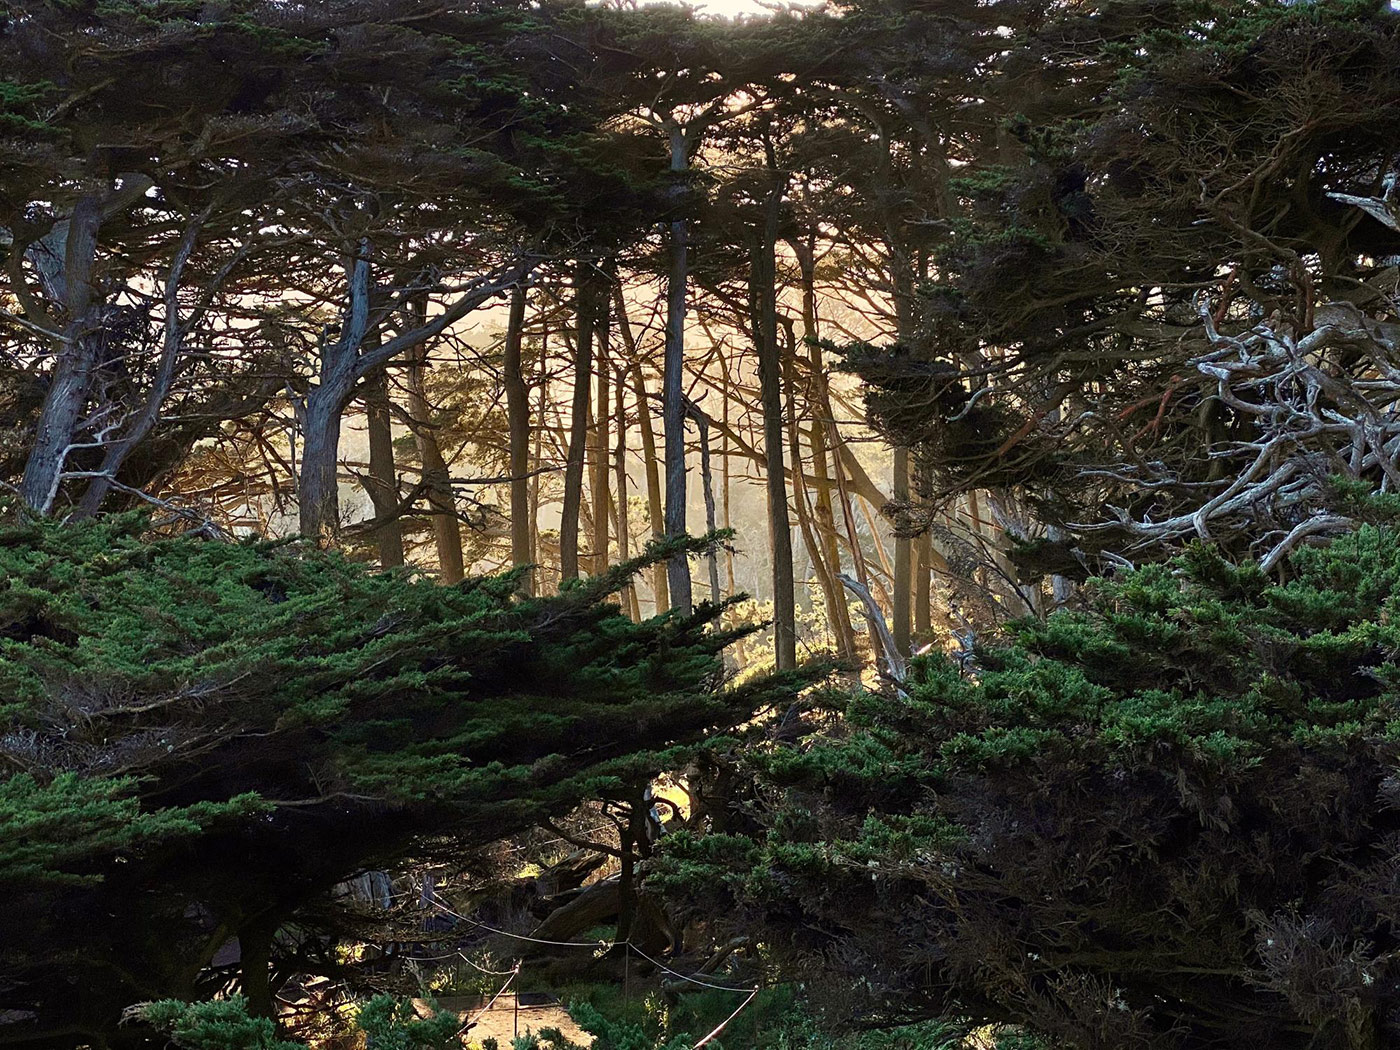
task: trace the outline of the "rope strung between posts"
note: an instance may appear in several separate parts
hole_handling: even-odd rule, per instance
[[[517,978],[521,968],[521,962],[517,962],[515,967],[510,976],[492,997],[477,1013],[472,1016],[458,1029],[456,1034],[460,1036],[476,1024],[480,1017],[484,1016]]]
[[[429,903],[451,916],[496,934],[523,942],[562,947],[586,947],[602,953],[621,943],[626,951],[633,951],[662,970],[682,980],[710,989],[748,993],[743,1002],[719,1025],[695,1044],[692,1050],[700,1050],[719,1036],[730,1023],[752,1003],[762,987],[737,988],[700,980],[693,975],[685,975],[656,960],[630,942],[607,941],[589,942],[559,941],[537,938],[500,929],[463,915],[430,898]],[[518,976],[522,964],[517,962],[515,970],[489,1002],[458,1031],[459,1035],[469,1029],[495,1002]]]
[[[744,1001],[734,1012],[707,1035],[695,1044],[692,1050],[699,1050],[718,1036],[730,1022],[734,1020],[754,999],[758,995],[759,988],[755,987]]]
[[[685,975],[667,966],[663,963],[647,954],[629,941],[625,942],[626,947],[659,968],[680,979],[706,988],[736,992],[756,992],[758,988],[739,987],[723,985],[701,980],[693,975]]]
[[[561,941],[542,939],[515,933],[494,927],[488,924],[461,914],[434,900],[429,900],[431,905],[448,915],[495,934],[525,942],[549,946],[572,947],[587,947],[599,952],[611,949],[618,942],[605,940],[579,942],[571,941]]]
[[[742,993],[757,992],[758,988],[737,987],[701,980],[696,975],[687,975],[675,970],[649,955],[629,941],[624,942],[603,940],[583,942],[548,940],[515,933],[494,927],[478,920],[467,917],[435,901],[431,904],[450,916],[472,924],[489,932],[524,942],[551,946],[588,948],[602,952],[621,944],[664,971],[684,981],[711,989]]]

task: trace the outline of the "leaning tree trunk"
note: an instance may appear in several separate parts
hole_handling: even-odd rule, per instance
[[[796,418],[794,383],[791,376],[796,364],[795,346],[785,369],[787,396],[790,410],[788,423],[789,447],[792,459],[791,475],[794,501],[801,533],[827,609],[828,623],[842,661],[853,663],[855,655],[854,637],[849,621],[837,615],[845,609],[844,590],[836,577],[840,570],[839,561],[829,562],[810,502],[810,494],[804,470],[801,443],[801,429]]]

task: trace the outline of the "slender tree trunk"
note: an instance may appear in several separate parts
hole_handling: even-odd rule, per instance
[[[569,441],[565,467],[564,490],[560,530],[561,583],[579,578],[579,523],[590,407],[593,346],[597,315],[594,300],[595,279],[592,262],[580,261],[576,270],[575,293],[576,333]]]
[[[860,539],[852,505],[852,498],[847,490],[840,455],[835,455],[832,463],[837,490],[841,505],[848,542],[859,585],[869,593],[871,582],[864,553]],[[881,633],[874,622],[867,616],[868,634],[872,661],[876,659],[881,647]],[[830,423],[833,433],[835,429],[834,419]],[[836,436],[833,443],[840,439]]]
[[[443,577],[454,581],[462,578],[461,544],[447,471],[431,434],[422,382],[428,344],[471,311],[524,279],[532,264],[522,259],[460,297],[429,322],[426,297],[419,297],[407,311],[405,328],[393,337],[369,348],[363,341],[372,328],[371,244],[363,239],[346,251],[347,295],[338,340],[321,348],[319,379],[306,396],[302,423],[307,430],[300,473],[299,504],[301,532],[333,545],[338,527],[336,465],[340,418],[358,383],[399,355],[415,351],[417,368],[410,368],[410,410],[421,447],[430,442],[434,448],[424,451],[424,480],[433,482],[431,489]]]
[[[594,414],[595,444],[590,480],[593,526],[593,549],[592,572],[597,575],[605,572],[609,564],[610,537],[609,532],[609,466],[608,462],[610,406],[609,387],[610,370],[609,353],[609,297],[605,288],[598,296],[597,303],[599,312],[597,337],[598,347],[596,374],[596,406]],[[607,275],[609,289],[614,279],[610,271]]]
[[[837,578],[841,570],[839,546],[833,504],[834,496],[831,471],[828,467],[828,422],[832,416],[819,335],[815,281],[816,238],[814,226],[797,252],[801,282],[803,334],[811,367],[811,388],[808,401],[811,424],[812,465],[816,491],[815,512],[815,528],[822,545],[822,555],[828,570],[832,603],[828,610],[843,655],[853,659],[855,654],[854,632],[845,598],[845,589]],[[839,457],[834,457],[834,470],[840,471]],[[833,441],[837,440],[833,425],[830,429]]]
[[[542,474],[536,473],[530,480],[530,499],[529,519],[531,556],[538,566],[532,575],[536,593],[544,593],[547,589],[543,574],[545,557],[541,544],[539,524],[540,519]],[[544,424],[549,395],[548,346],[548,329],[541,334],[541,366],[539,372],[539,399],[533,445],[533,461],[538,469],[543,463]]]
[[[731,445],[730,420],[731,386],[730,363],[727,357],[721,354],[720,360],[723,371],[722,386],[722,445],[721,449],[723,525],[726,530],[732,529],[731,468]],[[733,544],[727,544],[725,550],[727,597],[733,598],[738,591],[736,577]],[[741,637],[734,645],[734,661],[741,668],[747,663],[746,641]]]
[[[638,424],[641,436],[650,530],[653,541],[665,535],[663,501],[660,477],[660,461],[657,451],[650,400],[640,362],[637,344],[630,325],[622,285],[614,284],[612,302],[614,319],[627,359],[626,367],[637,403]],[[658,565],[652,568],[652,588],[656,614],[660,614],[670,608],[666,565]],[[619,366],[619,383],[624,374]]]
[[[912,578],[911,551],[912,545],[909,537],[896,533],[892,584],[893,590],[892,631],[899,653],[907,659],[911,650],[911,586]],[[909,500],[909,454],[907,449],[896,447],[893,458],[893,499],[902,506]]]
[[[698,405],[689,403],[689,413],[696,422],[701,456],[701,474],[706,516],[707,531],[713,533],[717,528],[717,519],[711,463],[708,417]],[[721,600],[717,551],[712,547],[706,554],[712,602],[718,604]]]
[[[613,467],[617,517],[617,540],[619,561],[624,563],[631,558],[630,541],[629,489],[627,471],[627,421],[625,411],[626,378],[623,368],[617,367],[613,385],[615,400],[616,438]],[[640,619],[634,583],[628,581],[621,594],[624,609],[633,620]]]
[[[750,275],[754,333],[759,367],[760,391],[763,414],[769,529],[771,539],[774,617],[775,661],[779,671],[796,667],[795,593],[790,525],[784,467],[784,415],[776,306],[776,245],[783,189],[775,180],[765,205],[763,225],[754,238]]]
[[[534,565],[529,471],[530,417],[529,394],[523,371],[523,341],[526,306],[526,289],[520,284],[512,292],[503,358],[503,380],[507,406],[509,446],[511,553],[512,567],[519,568]],[[520,588],[527,595],[535,593],[532,569],[521,577]]]
[[[387,568],[403,566],[405,559],[400,511],[400,500],[394,455],[391,419],[392,412],[387,373],[382,370],[366,381],[364,400],[367,422],[369,450],[369,472],[366,486],[374,509],[375,518],[383,521],[375,530],[374,537],[381,566]]]
[[[448,466],[443,456],[432,419],[433,414],[426,392],[427,343],[414,348],[408,370],[408,406],[422,467],[422,476],[430,507],[441,581],[450,584],[461,581],[465,574],[463,548]]]
[[[648,394],[644,377],[639,365],[633,364],[632,373],[638,406],[638,419],[645,465],[649,517],[653,539],[661,539],[665,534],[665,526],[659,461]],[[653,592],[657,614],[670,609],[668,569],[664,564],[653,567]]]
[[[688,274],[688,231],[685,216],[679,210],[670,224],[667,311],[662,392],[665,471],[665,529],[668,539],[686,535],[686,510],[687,496],[684,386],[685,322]],[[691,582],[688,558],[681,554],[668,560],[667,571],[671,607],[687,615],[692,609]],[[684,129],[672,119],[670,125],[671,164],[677,195],[675,204],[680,210],[685,190],[683,176],[689,166],[689,144]]]

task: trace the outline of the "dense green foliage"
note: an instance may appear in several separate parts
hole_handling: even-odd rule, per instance
[[[974,79],[985,100],[973,130],[933,108],[935,128],[960,150],[956,177],[924,169],[921,185],[945,190],[939,220],[907,231],[937,265],[927,268],[897,342],[854,349],[852,363],[866,381],[871,420],[892,442],[918,450],[921,496],[911,522],[923,528],[961,494],[995,491],[1013,534],[1043,542],[1019,560],[1028,579],[1054,572],[1082,579],[1124,554],[1134,562],[1180,550],[1183,541],[1207,535],[1242,557],[1261,557],[1291,529],[1330,509],[1318,478],[1341,470],[1379,490],[1390,456],[1358,457],[1311,414],[1390,421],[1388,395],[1353,383],[1394,345],[1393,267],[1400,245],[1396,221],[1356,208],[1354,201],[1386,195],[1395,175],[1393,128],[1400,113],[1400,22],[1385,4],[1332,0],[1304,4],[1104,1],[1008,11],[1007,47]],[[926,73],[915,89],[943,99],[943,83]],[[1313,484],[1292,478],[1284,456],[1306,464]],[[1253,457],[1265,443],[1275,442],[1270,469],[1258,469]],[[1312,367],[1335,382],[1307,390]],[[1244,343],[1216,339],[1206,322]],[[1229,503],[1248,480],[1251,498]]]
[[[246,958],[304,904],[368,865],[385,864],[423,846],[460,855],[588,798],[618,795],[676,758],[657,751],[734,723],[771,698],[768,685],[729,690],[719,653],[733,636],[708,628],[710,610],[634,624],[604,600],[637,566],[628,566],[546,599],[519,599],[512,578],[474,580],[450,589],[403,573],[379,573],[300,545],[143,538],[141,518],[125,517],[88,525],[18,524],[0,529],[0,879],[14,908],[4,928],[6,972],[0,1004],[48,1025],[99,1036],[131,1001],[190,992],[210,956],[236,932]],[[336,972],[334,936],[309,920],[297,949]]]
[[[737,759],[750,784],[742,810],[752,822],[723,836],[677,835],[666,842],[650,883],[687,897],[696,913],[743,931],[762,929],[776,951],[824,985],[824,997],[875,1023],[924,1014],[1018,1023],[1060,1047],[1218,1047],[1250,1039],[1272,1047],[1380,1047],[1394,1040],[1400,943],[1396,939],[1396,762],[1400,755],[1400,624],[1400,534],[1369,526],[1327,548],[1297,552],[1284,583],[1200,547],[1181,559],[1092,584],[1087,610],[1019,624],[1010,643],[988,648],[964,669],[939,655],[921,660],[898,696],[853,696],[839,720],[795,743],[755,746]]]
[[[275,1023],[270,1019],[249,1017],[244,999],[236,996],[229,999],[198,1003],[164,1000],[145,1004],[133,1010],[139,1019],[167,1034],[171,1043],[186,1050],[298,1050],[306,1045],[277,1038]],[[356,1023],[374,1050],[447,1050],[461,1046],[457,1036],[461,1026],[456,1014],[443,1010],[421,1019],[411,1005],[382,995],[371,998],[356,1012]]]

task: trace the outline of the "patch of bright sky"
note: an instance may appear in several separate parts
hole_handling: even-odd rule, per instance
[[[725,16],[748,15],[758,15],[770,13],[771,8],[756,0],[691,0],[691,6],[706,14]],[[822,0],[811,0],[801,6],[819,7]],[[668,2],[668,0],[645,0],[645,2]]]

